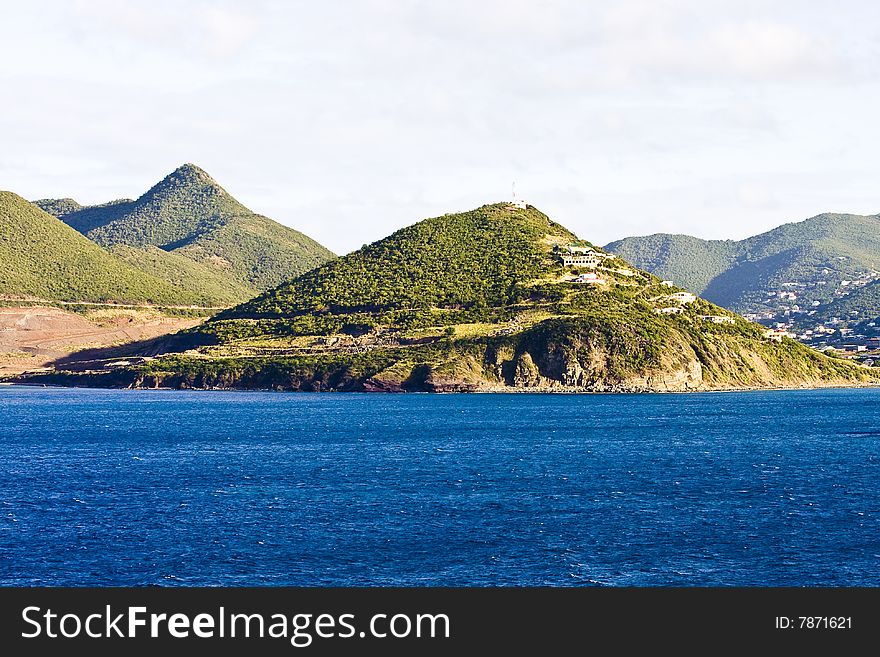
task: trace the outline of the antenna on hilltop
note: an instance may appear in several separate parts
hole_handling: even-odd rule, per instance
[[[516,196],[515,185],[515,181],[511,184],[512,199],[510,205],[515,208],[526,209],[527,205],[525,201],[521,199],[518,200]]]

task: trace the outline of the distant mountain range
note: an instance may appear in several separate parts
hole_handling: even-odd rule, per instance
[[[608,244],[605,248],[664,279],[670,279],[713,302],[767,323],[779,322],[804,329],[812,325],[820,326],[839,318],[855,322],[880,316],[877,282],[880,278],[880,215],[822,214],[798,223],[787,224],[762,234],[742,240],[704,240],[684,235],[658,234],[642,237],[631,237]]]
[[[102,260],[113,263],[114,271],[138,271],[143,281],[162,282],[151,286],[152,294],[135,293],[137,286],[114,289],[100,286],[79,301],[97,297],[120,300],[143,300],[149,297],[193,301],[208,305],[228,305],[250,298],[335,256],[330,251],[303,234],[249,210],[230,195],[203,170],[191,163],[178,168],[136,200],[125,199],[94,206],[83,206],[72,199],[40,199],[28,207],[22,199],[7,203],[9,213],[19,213],[48,226],[47,215],[56,218],[114,256]],[[30,256],[19,242],[16,256],[24,269],[29,261],[67,277],[64,267],[55,267],[46,246],[29,245],[35,249]],[[45,291],[56,290],[80,293],[74,283],[65,279],[44,284]],[[11,277],[1,293],[27,295],[34,286],[16,286]],[[76,257],[77,250],[71,242],[72,253],[66,254],[68,259]],[[54,300],[69,300],[70,293],[62,297]],[[64,233],[56,226],[54,233]],[[108,273],[108,279],[119,278]]]
[[[22,379],[31,382],[127,387],[248,388],[299,390],[424,391],[513,390],[592,391],[703,390],[734,388],[845,384],[877,380],[871,370],[814,351],[636,269],[621,258],[592,246],[533,207],[499,203],[469,211],[425,219],[348,255],[330,261],[182,333],[66,362],[55,371]]]

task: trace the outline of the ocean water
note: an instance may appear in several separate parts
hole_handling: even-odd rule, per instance
[[[0,387],[0,585],[550,585],[555,586],[880,585],[880,390],[785,391],[671,395],[396,395],[77,390]]]

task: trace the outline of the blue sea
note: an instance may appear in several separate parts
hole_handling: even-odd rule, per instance
[[[0,387],[0,585],[302,585],[503,586],[879,585],[880,581],[880,389],[648,395],[471,395],[128,391]]]

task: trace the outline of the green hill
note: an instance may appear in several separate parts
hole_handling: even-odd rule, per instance
[[[37,206],[44,211],[49,214],[59,218],[76,211],[81,210],[83,206],[71,198],[65,198],[61,199],[41,199],[33,201],[33,204]]]
[[[175,252],[167,252],[153,246],[138,248],[120,244],[108,248],[109,252],[133,267],[153,277],[169,282],[175,286],[188,291],[198,300],[200,305],[211,306],[228,306],[233,305],[251,294],[250,288],[238,283],[214,269]]]
[[[10,192],[0,192],[0,295],[12,297],[31,297],[56,301],[70,301],[175,304],[198,304],[198,296],[176,287],[165,280],[145,274],[110,254],[37,206]]]
[[[787,313],[796,305],[802,308],[830,303],[846,292],[844,282],[880,276],[880,217],[845,214],[823,214],[798,223],[792,223],[741,241],[701,240],[690,236],[660,234],[643,237],[631,237],[606,245],[608,250],[661,277],[671,279],[718,304],[744,313]]]
[[[673,280],[684,288],[701,294],[713,279],[728,269],[736,261],[739,252],[738,243],[730,240],[703,240],[685,235],[656,234],[644,237],[632,237],[605,245],[607,250],[617,254],[641,268],[654,274],[664,280]]]
[[[183,256],[212,270],[236,292],[235,300],[242,300],[312,268],[333,257],[331,252],[302,233],[254,213],[237,201],[204,171],[192,164],[186,164],[174,171],[136,200],[121,200],[101,205],[76,208],[69,199],[45,199],[39,202],[70,226],[105,248],[121,245],[138,248],[154,247]]]
[[[403,229],[384,239],[347,256],[332,261],[228,312],[227,317],[289,316],[329,309],[333,312],[379,311],[422,308],[454,309],[497,306],[513,303],[527,293],[524,287],[542,274],[552,261],[542,240],[573,241],[575,236],[534,209],[513,215],[503,206],[487,206],[476,211],[428,219]]]
[[[663,285],[660,280],[599,249],[585,255],[571,252],[593,248],[537,210],[496,203],[468,212],[427,219],[353,253],[327,263],[183,333],[106,356],[104,363],[96,358],[40,378],[46,382],[103,386],[417,391],[506,390],[591,391],[700,390],[731,388],[842,384],[876,380],[869,369],[817,353],[786,337],[778,342],[766,339],[763,328],[703,300],[671,297],[683,290]],[[111,359],[121,356],[143,358],[134,365],[116,366]]]
[[[847,321],[854,322],[869,320],[880,320],[880,281],[875,281],[854,291],[850,294],[834,301],[818,309],[823,316],[840,318]]]

